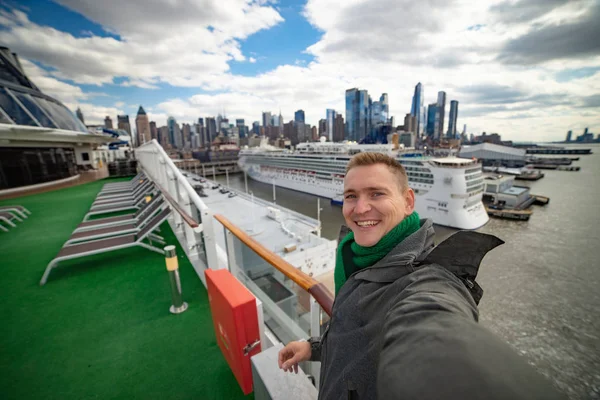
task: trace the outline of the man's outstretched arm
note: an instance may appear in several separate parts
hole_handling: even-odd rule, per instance
[[[383,331],[383,340],[378,369],[378,398],[387,399],[487,399],[560,399],[564,398],[553,388],[551,383],[544,378],[507,344],[495,335],[477,323],[478,313],[475,302],[462,282],[443,267],[431,264],[411,274],[411,282],[396,298],[387,315]]]

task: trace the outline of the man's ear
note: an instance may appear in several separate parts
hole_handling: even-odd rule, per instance
[[[408,215],[412,214],[414,210],[415,200],[415,196],[414,191],[410,188],[408,188],[405,192],[404,196],[405,202],[405,214]]]

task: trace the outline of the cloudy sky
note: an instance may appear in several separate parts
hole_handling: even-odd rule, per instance
[[[316,124],[328,108],[344,111],[344,90],[353,87],[366,88],[375,100],[383,91],[389,94],[390,110],[400,124],[409,107],[416,82],[424,84],[426,104],[434,102],[438,91],[446,90],[448,100],[459,100],[458,130],[465,124],[469,133],[498,132],[506,139],[520,141],[561,140],[570,128],[579,135],[585,126],[600,134],[600,0],[343,0],[274,1],[266,0],[65,0],[49,1],[7,0],[0,7],[0,44],[19,54],[30,78],[43,90],[73,109],[81,107],[88,123],[100,123],[106,115],[135,114],[140,103],[160,127],[170,114],[180,122],[191,122],[199,118],[224,113],[230,118],[245,118],[248,125],[261,118],[261,111],[281,112],[286,121],[292,119],[296,109],[304,109],[308,123]]]

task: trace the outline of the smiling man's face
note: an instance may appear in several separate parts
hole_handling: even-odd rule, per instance
[[[383,164],[374,164],[354,167],[346,174],[344,182],[344,193],[343,214],[347,224],[354,233],[355,242],[361,246],[368,247],[373,246],[414,210],[414,192],[409,188],[402,190],[398,179],[392,172],[389,167]]]

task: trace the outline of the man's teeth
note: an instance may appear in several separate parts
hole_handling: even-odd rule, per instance
[[[358,221],[357,224],[358,225],[362,227],[371,226],[377,225],[378,221]]]

